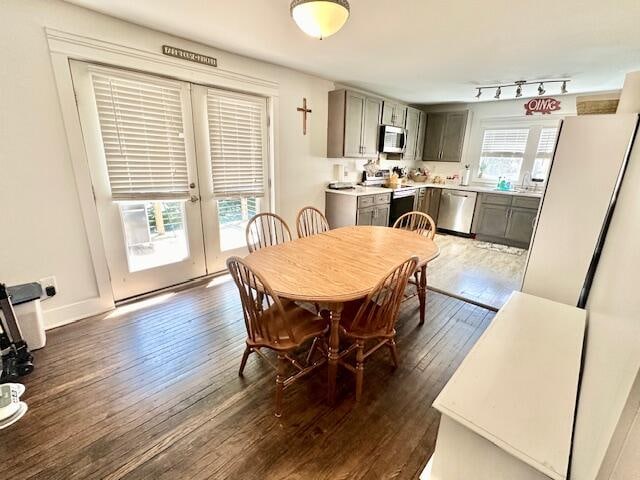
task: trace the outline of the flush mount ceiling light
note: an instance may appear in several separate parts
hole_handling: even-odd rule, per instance
[[[544,88],[544,84],[551,84],[562,83],[560,93],[564,94],[568,93],[567,87],[567,83],[572,80],[566,79],[553,79],[541,81],[540,80],[534,81],[519,80],[509,84],[494,85],[490,85],[479,87],[475,87],[477,90],[476,99],[480,98],[483,89],[497,89],[494,98],[499,100],[502,93],[502,88],[516,87],[515,92],[515,99],[523,96],[523,86],[538,84],[538,95],[543,95],[547,92]]]
[[[350,7],[347,0],[293,0],[290,7],[291,16],[300,29],[306,34],[315,38],[322,39],[334,34],[342,28],[348,19],[350,12]]]

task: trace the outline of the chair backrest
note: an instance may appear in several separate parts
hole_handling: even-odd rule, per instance
[[[393,332],[397,318],[400,304],[404,297],[404,292],[410,276],[415,272],[419,257],[413,256],[392,269],[378,284],[367,297],[356,314],[350,328],[351,332],[366,334],[376,334],[387,335]]]
[[[278,215],[271,213],[261,213],[254,216],[248,223],[246,230],[246,239],[249,252],[253,252],[259,249],[292,240],[290,229],[284,220]]]
[[[393,228],[403,229],[413,231],[421,235],[425,235],[432,240],[435,237],[436,227],[434,220],[428,215],[422,212],[417,211],[413,211],[404,214],[395,221]]]
[[[328,231],[330,228],[325,216],[321,211],[314,207],[308,206],[300,210],[297,216],[296,222],[296,226],[298,237],[302,238]]]
[[[228,258],[226,263],[239,291],[242,305],[246,329],[250,341],[274,345],[287,340],[295,341],[294,334],[280,299],[273,291],[265,279],[248,265],[245,261],[238,257],[234,256]]]

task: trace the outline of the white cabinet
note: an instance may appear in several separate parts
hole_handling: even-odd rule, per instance
[[[514,292],[457,370],[433,404],[442,414],[432,465],[431,478],[439,480],[485,480],[501,478],[532,480],[566,480],[586,321],[586,314],[584,310],[518,292]]]

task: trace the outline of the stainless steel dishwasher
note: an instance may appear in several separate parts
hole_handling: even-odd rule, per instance
[[[466,234],[470,234],[477,195],[476,192],[461,190],[446,189],[442,189],[437,225],[438,228],[442,229]]]

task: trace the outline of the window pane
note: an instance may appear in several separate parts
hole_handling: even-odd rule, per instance
[[[119,205],[125,237],[129,272],[135,272],[173,263],[179,262],[189,257],[189,251],[184,219],[184,202],[176,201],[121,203]]]
[[[479,167],[478,178],[488,180],[497,180],[501,177],[511,181],[518,181],[523,159],[522,157],[486,157],[482,156]]]
[[[536,158],[534,164],[531,175],[532,179],[539,179],[546,180],[551,160],[550,158]]]
[[[245,234],[248,221],[259,212],[259,199],[254,197],[246,198],[222,199],[217,201],[218,215],[220,238],[220,247],[221,251],[225,251],[245,247],[246,245],[246,238]]]

